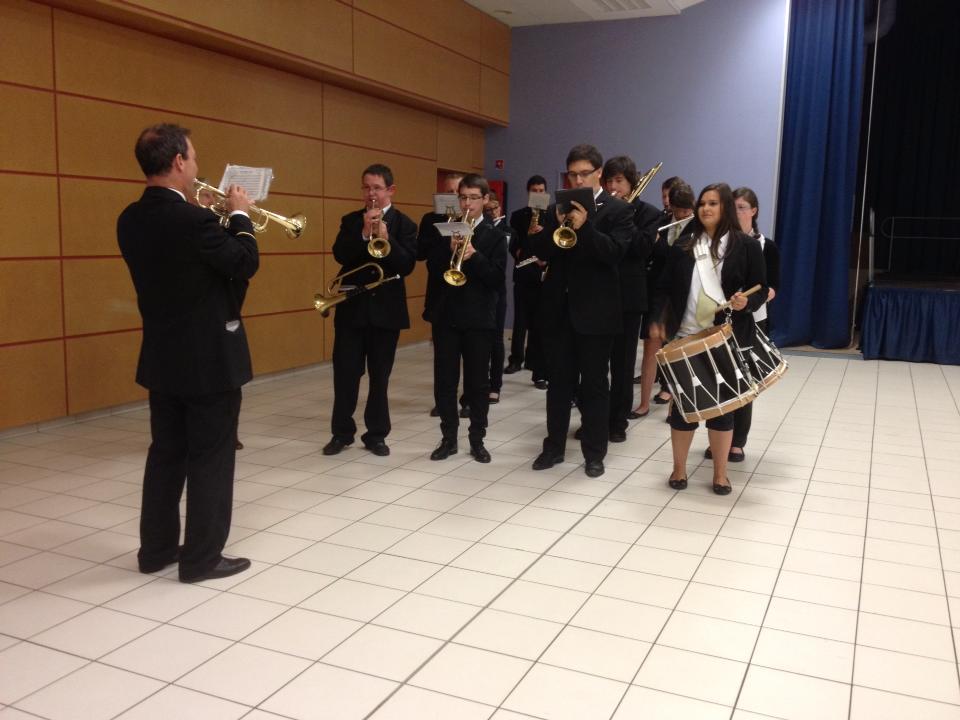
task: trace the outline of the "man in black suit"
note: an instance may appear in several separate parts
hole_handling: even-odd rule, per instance
[[[533,463],[533,470],[543,470],[563,461],[571,410],[571,401],[576,390],[582,417],[581,447],[585,460],[585,473],[592,478],[602,475],[608,440],[610,392],[607,373],[614,336],[622,331],[622,315],[617,267],[632,242],[634,234],[633,208],[625,202],[609,195],[599,185],[603,158],[593,145],[577,145],[569,152],[566,163],[569,182],[574,187],[589,187],[593,192],[597,210],[595,216],[577,202],[564,217],[552,205],[545,214],[543,229],[530,239],[534,253],[549,264],[543,284],[538,320],[542,323],[544,346],[548,365],[547,432],[542,452]],[[577,243],[569,249],[559,248],[552,239],[553,232],[565,220],[576,235]]]
[[[364,170],[361,177],[364,208],[344,215],[333,248],[333,256],[341,265],[340,275],[350,274],[343,284],[364,285],[376,280],[377,275],[373,267],[351,273],[367,263],[378,263],[385,277],[400,275],[400,280],[386,283],[367,293],[359,294],[335,307],[333,363],[335,396],[332,417],[332,438],[322,450],[325,455],[336,455],[353,442],[357,426],[353,419],[358,399],[360,381],[366,367],[369,374],[369,386],[364,415],[366,432],[360,437],[366,449],[378,456],[387,456],[390,451],[385,440],[391,429],[387,392],[400,330],[410,326],[403,278],[411,273],[416,261],[416,226],[413,221],[394,207],[392,201],[396,188],[391,168],[375,163]],[[372,236],[389,241],[390,252],[382,258],[373,258],[368,249]]]
[[[196,154],[186,129],[169,123],[146,128],[139,137],[134,151],[147,182],[142,197],[124,209],[117,222],[117,241],[134,283],[144,331],[135,380],[149,391],[152,436],[144,476],[138,562],[140,571],[152,574],[179,560],[179,580],[193,582],[229,576],[247,569],[251,562],[244,558],[225,559],[221,554],[230,530],[237,429],[242,387],[252,376],[250,356],[234,280],[249,280],[258,269],[259,257],[252,224],[246,212],[251,203],[242,188],[229,187],[224,207],[231,221],[225,230],[214,214],[187,201],[197,174]],[[185,483],[187,490],[186,524],[183,547],[178,549],[180,530],[179,504]]]
[[[459,204],[467,222],[475,223],[471,236],[464,238],[452,237],[448,245],[446,270],[450,267],[454,255],[463,242],[461,270],[466,277],[466,283],[455,285],[444,280],[444,270],[434,269],[441,275],[435,302],[430,309],[435,357],[434,391],[441,419],[442,440],[431,456],[431,460],[442,460],[457,452],[458,415],[457,410],[457,390],[462,359],[464,375],[464,391],[469,409],[469,429],[470,453],[478,462],[487,463],[492,459],[483,442],[486,432],[489,398],[489,364],[496,323],[497,296],[503,283],[506,261],[506,241],[504,235],[483,218],[483,205],[489,194],[489,187],[484,177],[470,173],[461,180],[459,187]]]
[[[510,356],[504,374],[511,374],[519,371],[523,365],[532,371],[532,379],[537,389],[546,389],[547,385],[545,378],[546,371],[539,329],[536,316],[541,286],[541,276],[546,263],[542,261],[535,261],[521,268],[513,270],[514,318],[512,332]],[[513,231],[508,250],[514,261],[514,265],[534,255],[530,247],[528,237],[537,233],[542,226],[538,224],[532,227],[533,211],[529,206],[513,211],[510,218],[510,225]],[[541,175],[532,175],[527,182],[527,192],[547,192],[547,182]]]
[[[623,317],[623,332],[615,336],[610,361],[611,392],[609,438],[611,442],[625,442],[629,415],[633,406],[633,381],[639,336],[644,314],[648,309],[647,263],[655,240],[661,217],[660,210],[637,197],[632,200],[636,233],[619,266],[620,288]],[[640,180],[634,162],[628,156],[618,156],[608,160],[604,166],[601,181],[607,193],[624,200],[629,197]]]
[[[490,372],[489,403],[494,404],[499,403],[504,371],[505,347],[503,336],[505,327],[506,301],[506,286],[504,274],[498,293],[496,308],[496,325],[491,352],[489,374]],[[484,214],[492,226],[504,234],[507,248],[511,245],[513,232],[503,213],[501,202],[495,191],[491,190],[487,200],[484,205]]]

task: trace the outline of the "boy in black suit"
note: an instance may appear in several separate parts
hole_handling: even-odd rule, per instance
[[[187,129],[171,124],[159,124],[143,130],[134,150],[148,185],[140,199],[124,209],[117,222],[118,244],[132,277],[144,326],[136,382],[149,390],[152,441],[148,452],[144,476],[138,560],[140,572],[154,573],[179,560],[179,580],[193,582],[229,576],[249,568],[248,558],[224,558],[221,553],[230,531],[236,434],[243,385],[252,378],[250,355],[233,279],[248,280],[258,270],[259,256],[251,222],[246,212],[251,202],[241,187],[228,187],[225,208],[230,220],[228,229],[222,228],[216,215],[185,200],[192,195],[197,172],[196,154]],[[183,547],[178,549],[180,530],[179,504],[185,483],[187,488],[186,526]]]
[[[489,195],[489,187],[484,177],[468,173],[459,184],[459,204],[467,222],[475,223],[471,237],[450,239],[446,266],[432,269],[439,277],[436,297],[431,310],[435,362],[434,373],[435,395],[441,419],[442,440],[431,456],[431,460],[442,460],[457,452],[458,415],[457,410],[457,389],[462,358],[464,374],[464,391],[470,415],[469,435],[471,455],[479,462],[488,463],[492,459],[483,442],[486,431],[489,402],[489,364],[496,323],[496,310],[498,294],[503,284],[506,261],[506,237],[483,217],[483,206]],[[465,243],[461,268],[467,281],[458,287],[446,282],[443,275],[460,243]]]
[[[357,428],[353,418],[358,399],[360,381],[366,367],[369,373],[369,387],[364,416],[367,431],[360,437],[366,449],[378,456],[387,456],[390,451],[385,440],[391,429],[387,392],[400,330],[410,326],[403,278],[411,273],[416,261],[416,224],[394,207],[391,202],[396,189],[391,168],[375,163],[364,170],[361,177],[364,208],[343,216],[333,248],[334,258],[342,265],[340,275],[372,262],[380,266],[385,277],[400,275],[400,281],[389,282],[340,304],[335,309],[333,363],[335,396],[332,417],[332,438],[323,449],[324,455],[335,455],[352,443]],[[386,238],[391,249],[385,257],[375,258],[367,251],[371,237]],[[345,284],[367,284],[378,278],[372,267],[350,275]]]
[[[617,268],[632,241],[635,232],[632,206],[604,192],[600,184],[602,157],[594,145],[576,145],[567,156],[567,176],[572,187],[588,187],[593,191],[597,210],[594,216],[578,203],[563,217],[553,204],[544,215],[542,230],[531,238],[532,252],[549,264],[542,288],[539,314],[548,369],[547,410],[547,432],[542,452],[533,463],[533,470],[543,470],[563,461],[571,411],[571,401],[576,390],[582,417],[581,447],[585,460],[585,473],[592,478],[602,475],[608,440],[610,392],[607,374],[614,335],[622,332],[622,309]],[[553,233],[565,220],[576,234],[577,243],[568,249],[560,248],[552,239]]]

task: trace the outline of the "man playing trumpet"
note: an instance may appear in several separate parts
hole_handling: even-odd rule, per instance
[[[353,418],[358,399],[360,381],[365,369],[369,372],[369,389],[364,415],[366,431],[361,437],[364,447],[376,455],[385,456],[390,452],[385,440],[391,429],[387,392],[400,330],[410,326],[403,278],[412,272],[416,259],[416,223],[391,205],[396,188],[391,168],[375,163],[363,170],[361,189],[365,208],[344,215],[333,248],[334,259],[341,264],[340,276],[352,273],[348,279],[350,285],[365,284],[375,279],[373,268],[357,269],[371,261],[380,265],[385,276],[400,275],[401,281],[388,283],[339,304],[335,310],[335,335],[333,352],[334,400],[332,419],[332,438],[323,449],[324,455],[336,455],[352,443],[357,428]]]
[[[464,375],[464,391],[470,415],[469,431],[470,453],[478,462],[487,463],[492,459],[483,442],[486,431],[489,402],[489,364],[496,323],[497,296],[503,284],[506,261],[506,237],[483,217],[483,207],[490,193],[487,181],[479,175],[469,173],[460,182],[458,190],[462,221],[472,226],[472,232],[464,238],[455,235],[450,238],[450,261],[446,268],[433,267],[430,272],[440,274],[440,280],[433,283],[436,294],[429,309],[435,354],[434,373],[435,396],[441,419],[442,440],[431,456],[431,460],[442,460],[458,452],[458,431],[457,390],[462,359]]]

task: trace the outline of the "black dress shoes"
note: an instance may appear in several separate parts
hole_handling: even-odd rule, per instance
[[[627,417],[632,420],[639,419],[645,417],[649,414],[649,409],[641,413],[633,410],[628,413]]]
[[[544,451],[535,459],[532,465],[532,470],[543,470],[548,469],[564,461],[564,455]]]
[[[668,485],[675,490],[682,490],[686,489],[688,485],[688,481],[686,477],[677,479],[673,479],[672,476],[668,481]]]
[[[583,431],[581,426],[575,431],[574,435],[574,439],[578,440],[582,440],[583,435]]]
[[[641,384],[642,380],[642,375],[638,375],[633,377],[633,384]]]
[[[365,448],[376,456],[390,456],[390,450],[386,443],[382,440],[379,440],[374,442],[365,443]]]
[[[588,460],[585,464],[585,474],[592,478],[598,477],[604,474],[605,470],[602,460]]]
[[[446,459],[452,455],[457,453],[458,449],[456,440],[442,439],[439,446],[431,453],[430,459],[434,461],[438,461]]]
[[[191,583],[227,577],[244,571],[250,567],[251,563],[249,559],[245,558],[221,558],[216,565],[205,572],[198,575],[185,575],[181,573],[179,578],[181,582],[187,583]]]
[[[718,483],[714,481],[712,485],[713,492],[719,495],[726,495],[732,493],[732,487],[729,483],[729,479],[725,478],[726,484]]]
[[[182,546],[178,546],[178,547],[172,556],[168,559],[164,561],[150,562],[138,562],[139,571],[144,574],[150,574],[162,571],[169,566],[178,562],[182,550]]]
[[[609,441],[615,443],[626,442],[626,433],[622,431],[610,431],[609,436]]]
[[[432,417],[439,417],[440,414],[438,409],[435,405],[430,411],[429,415]]]
[[[543,379],[539,379],[534,381],[534,387],[540,390],[546,390],[548,386],[547,380]]]
[[[470,453],[478,463],[487,463],[491,462],[491,457],[489,452],[487,451],[482,442],[471,442],[470,449]]]
[[[236,450],[240,450],[244,449],[244,445],[238,438],[236,441]]]
[[[470,418],[470,410],[469,406],[461,406],[459,413],[459,418]]]
[[[338,454],[352,443],[352,441],[349,442],[335,436],[323,447],[322,452],[325,455],[329,456]]]
[[[660,393],[653,398],[653,403],[660,405],[669,403],[671,399],[669,396],[665,398]]]
[[[504,368],[503,373],[506,374],[513,374],[520,371],[521,369],[520,365],[514,364],[515,363],[510,363]]]

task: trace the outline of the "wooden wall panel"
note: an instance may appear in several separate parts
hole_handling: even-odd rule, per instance
[[[438,118],[438,140],[437,163],[441,168],[469,171],[473,168],[476,162],[476,135],[473,126],[446,118]]]
[[[436,116],[383,100],[327,85],[324,90],[324,114],[323,123],[325,139],[355,145],[378,148],[433,159],[436,153]]]
[[[296,55],[315,62],[347,70],[352,67],[352,50],[350,29],[352,9],[337,0],[282,0],[270,3],[267,9],[261,0],[232,0],[229,12],[225,10],[226,6],[219,2],[196,2],[192,0],[128,0],[126,4],[150,9],[169,17],[181,18],[191,23],[250,42]]]
[[[279,224],[270,220],[264,232],[256,234],[260,253],[290,252],[297,253],[322,252],[324,245],[324,202],[322,198],[291,194],[275,194],[271,192],[267,200],[259,204],[265,209],[289,218],[299,214],[306,217],[306,228],[300,237],[295,239],[289,238]]]
[[[358,198],[354,210],[362,204],[360,199],[361,171],[374,162],[385,163],[393,172],[397,191],[394,197],[395,201],[409,203],[430,203],[436,186],[436,162],[397,155],[377,150],[325,143],[324,158],[324,175],[327,183],[326,196],[340,199]]]
[[[59,10],[54,16],[57,62],[57,90],[219,119],[239,121],[247,125],[275,129],[317,137],[321,136],[322,99],[320,82],[235,59],[226,62],[220,54]]]
[[[261,257],[259,270],[251,282],[243,310],[245,316],[268,313],[311,308],[314,294],[322,285],[322,255],[274,255]]]
[[[66,414],[66,396],[65,389],[63,340],[6,347],[0,347],[0,377],[3,383],[3,400],[0,404],[0,429],[12,427],[49,420]]]
[[[0,218],[9,226],[0,232],[0,257],[25,257],[54,256],[59,254],[59,226],[57,214],[57,181],[55,177],[12,174],[0,174]]]
[[[431,336],[431,324],[423,320],[421,316],[423,311],[423,298],[408,298],[407,302],[408,306],[408,311],[411,321],[411,328],[402,332],[401,337],[401,344],[409,344],[429,340]]]
[[[353,4],[357,10],[372,15],[400,28],[464,55],[476,57],[480,38],[476,35],[485,13],[458,0],[405,0],[401,3],[394,0],[358,0]]]
[[[325,222],[323,227],[324,241],[324,251],[332,254],[332,249],[338,233],[341,221],[343,216],[362,207],[363,203],[360,197],[360,180],[357,176],[355,194],[358,198],[353,201],[349,200],[329,199],[325,200],[324,205]]]
[[[62,336],[60,275],[59,262],[52,260],[12,260],[0,263],[0,335],[0,344],[52,338]]]
[[[144,187],[138,183],[67,178],[62,178],[60,186],[63,247],[63,255],[119,255],[116,234],[117,217],[126,206],[140,197]]]
[[[510,69],[511,28],[483,12],[481,16],[482,28],[482,36],[480,58],[481,63],[509,75]]]
[[[323,324],[318,312],[313,310],[306,312],[248,318],[244,320],[250,346],[254,373],[258,375],[317,363],[323,361]]]
[[[54,95],[48,92],[4,85],[0,85],[0,135],[0,169],[47,173],[55,173],[57,169],[56,156],[54,109]]]
[[[148,393],[134,382],[141,339],[141,331],[134,331],[68,339],[66,348],[69,412],[75,414],[145,399]]]
[[[65,260],[63,264],[64,305],[66,331],[67,335],[74,335],[137,328],[142,325],[136,302],[136,293],[125,262],[120,258]]]
[[[53,61],[51,31],[51,11],[49,7],[22,0],[0,0],[0,80],[48,88],[53,86]]]
[[[480,112],[484,115],[495,118],[504,122],[509,122],[509,76],[484,66],[481,70],[481,83]]]
[[[479,109],[480,76],[478,63],[366,14],[358,12],[354,16],[355,71],[358,75],[380,81],[459,108],[474,111]],[[389,59],[384,56],[383,48],[389,49]]]

